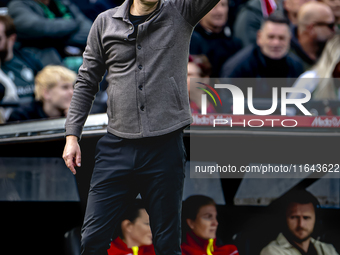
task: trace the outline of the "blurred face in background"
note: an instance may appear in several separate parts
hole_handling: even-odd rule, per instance
[[[73,82],[65,81],[59,81],[55,86],[49,89],[46,89],[44,93],[44,104],[48,104],[52,106],[52,107],[61,111],[63,111],[68,110],[68,109],[70,105],[73,93]]]
[[[217,217],[217,213],[216,206],[214,205],[205,205],[200,208],[195,220],[188,219],[186,220],[188,225],[195,235],[203,239],[207,240],[212,238],[212,239],[216,238],[216,233],[218,224]]]
[[[200,23],[204,28],[209,30],[212,32],[217,33],[221,31],[225,25],[227,21],[228,17],[228,11],[229,9],[228,4],[228,0],[220,0],[220,2],[207,14],[203,17]]]
[[[272,59],[280,59],[286,56],[288,52],[290,47],[290,43],[291,35],[287,24],[276,23],[269,21],[267,21],[258,32],[257,39],[257,43],[261,50],[264,55]]]
[[[126,220],[123,221],[122,226],[124,235],[124,239],[129,241],[132,245],[130,246],[136,246],[151,245],[152,243],[152,236],[149,219],[149,215],[147,213],[145,209],[140,209],[139,212],[139,217],[133,222]],[[125,221],[125,226],[124,224]]]
[[[303,4],[312,1],[316,1],[314,0],[285,0],[283,1],[284,9],[287,11],[289,20],[294,24],[298,23],[297,22],[296,17],[298,12],[300,8]]]
[[[331,8],[336,20],[337,20],[338,25],[340,22],[340,0],[325,0],[321,1],[324,2],[326,4]]]
[[[5,25],[2,23],[0,23],[0,60],[3,64],[4,62],[8,52],[8,45],[7,47],[8,42],[7,37],[5,33]]]
[[[292,12],[297,13],[300,8],[303,4],[313,0],[284,0],[284,6],[286,10]]]
[[[322,44],[325,44],[327,40],[331,38],[335,33],[334,27],[335,23],[335,19],[333,14],[330,8],[326,8],[320,9],[320,12],[313,23],[313,29],[314,27],[316,41]]]
[[[315,223],[315,212],[314,207],[312,203],[304,204],[295,203],[291,203],[287,209],[286,214],[286,220],[288,229],[294,237],[294,241],[298,243],[304,242],[310,238],[313,232]]]
[[[196,63],[190,62],[188,63],[188,67],[187,84],[188,90],[190,93],[190,78],[200,78],[201,76],[201,71],[200,67],[195,64]]]

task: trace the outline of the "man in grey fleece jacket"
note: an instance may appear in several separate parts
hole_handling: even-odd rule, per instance
[[[80,166],[81,156],[78,140],[80,139],[83,126],[89,112],[100,81],[106,70],[108,83],[108,133],[97,143],[95,168],[92,177],[82,233],[82,254],[105,254],[117,223],[130,202],[140,192],[150,216],[150,222],[156,254],[181,254],[180,245],[180,218],[184,173],[185,153],[182,138],[182,129],[191,123],[191,116],[186,81],[190,37],[194,27],[204,15],[216,5],[219,0],[126,0],[121,6],[107,11],[99,15],[92,26],[83,58],[83,64],[80,69],[66,123],[66,143],[63,155],[66,164],[75,175],[75,166]]]

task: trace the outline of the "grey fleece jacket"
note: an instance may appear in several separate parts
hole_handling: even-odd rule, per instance
[[[74,135],[80,138],[83,126],[91,107],[94,96],[98,90],[98,84],[107,69],[108,92],[108,132],[123,138],[136,138],[157,136],[169,133],[190,124],[192,120],[191,116],[187,86],[187,67],[190,38],[194,27],[199,21],[219,0],[161,0],[157,8],[149,18],[144,23],[139,25],[136,39],[128,38],[134,29],[129,19],[130,2],[126,0],[121,6],[102,13],[96,19],[90,31],[86,48],[83,57],[84,61],[80,69],[66,123],[66,135]]]

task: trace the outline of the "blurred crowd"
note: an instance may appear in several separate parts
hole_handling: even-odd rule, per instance
[[[190,104],[193,113],[201,113],[201,95],[206,93],[203,87],[190,84],[190,78],[277,78],[284,79],[291,78],[295,81],[289,85],[310,90],[313,100],[328,100],[339,101],[340,49],[340,0],[222,0],[197,25],[192,35],[188,68],[188,88],[190,92]],[[0,123],[34,119],[62,117],[66,115],[72,93],[72,85],[76,82],[75,74],[82,63],[82,55],[92,23],[99,13],[122,4],[122,0],[7,0],[0,2]],[[106,113],[106,91],[107,83],[104,77],[90,113]],[[272,83],[253,84],[253,97],[272,99]],[[228,112],[228,109],[218,109],[209,101],[207,113]],[[338,115],[340,109],[331,109],[327,114]],[[302,94],[290,94],[290,98],[300,98]]]

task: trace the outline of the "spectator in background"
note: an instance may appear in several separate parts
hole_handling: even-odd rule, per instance
[[[145,209],[141,199],[136,199],[134,203],[131,204],[122,218],[121,224],[120,224],[118,237],[113,240],[109,249],[108,250],[108,255],[155,255],[154,248],[152,244],[152,234],[149,221],[149,216]]]
[[[332,10],[335,17],[336,30],[339,31],[340,31],[340,0],[322,0],[322,2],[323,2],[329,6]]]
[[[85,0],[72,0],[72,2],[76,4],[80,9],[90,20],[94,21],[98,15],[102,12],[120,5],[125,1],[123,0],[97,0],[93,1]]]
[[[8,121],[29,120],[34,119],[51,118],[66,117],[73,93],[73,86],[76,80],[76,74],[72,71],[62,66],[46,66],[43,70],[39,72],[35,79],[35,95],[36,101],[24,104],[14,110]]]
[[[183,255],[200,255],[204,254],[211,255],[238,255],[238,251],[235,245],[218,245],[216,242],[216,233],[218,225],[216,205],[215,201],[209,197],[201,195],[194,195],[186,199],[183,203],[182,223],[183,235],[182,234],[183,241],[181,246]]]
[[[317,100],[340,100],[340,35],[337,34],[332,38],[328,41],[322,54],[320,58],[314,67],[310,70],[303,73],[299,78],[294,85],[294,87],[299,88],[304,88],[310,91],[312,95],[312,99]],[[339,115],[338,109],[333,109],[329,107],[324,111],[329,115]],[[292,99],[303,98],[305,94],[299,93],[293,93],[289,94],[288,98]],[[295,115],[296,111],[295,109],[289,108],[290,115]]]
[[[69,55],[79,55],[86,45],[87,37],[92,24],[92,22],[81,12],[77,6],[66,0],[12,0],[8,5],[8,11],[10,16],[14,19],[14,23],[17,29],[18,39],[24,47],[44,48],[51,47],[56,48],[62,57]],[[66,46],[73,46],[77,48],[71,48]]]
[[[334,34],[334,27],[335,21],[334,16],[330,7],[323,3],[313,1],[302,5],[298,13],[298,22],[297,26],[293,31],[292,39],[291,44],[291,52],[295,54],[302,61],[304,66],[304,70],[308,70],[314,65],[321,54],[324,47],[328,39],[330,39]]]
[[[206,87],[205,86],[196,82],[196,83],[191,84],[191,79],[196,78],[208,78],[211,72],[211,66],[208,59],[205,55],[189,55],[188,69],[187,82],[189,95],[191,112],[194,113],[201,113],[201,104],[202,100],[201,97],[205,92],[201,89]],[[214,106],[207,99],[207,113],[216,113]],[[199,80],[202,82],[202,79]]]
[[[257,45],[247,47],[239,52],[225,63],[222,69],[222,77],[227,78],[255,78],[253,77],[269,78],[298,77],[303,71],[302,65],[297,58],[288,54],[291,36],[288,20],[281,13],[274,13],[267,18],[258,32],[257,41]],[[267,98],[272,96],[271,88],[264,84],[261,86],[256,86],[253,93],[254,97]]]
[[[3,98],[5,94],[5,86],[0,83],[0,103]]]
[[[290,22],[292,28],[296,26],[298,22],[297,17],[299,10],[303,4],[315,0],[283,0],[283,5],[284,11],[286,15]]]
[[[16,39],[16,32],[14,24],[12,19],[9,15],[4,16],[0,15],[0,54],[1,68],[6,74],[13,81],[16,86],[18,95],[20,100],[18,101],[21,103],[30,102],[34,101],[34,78],[37,73],[43,68],[43,66],[39,59],[32,53],[24,49],[18,49],[14,47]]]
[[[3,72],[2,67],[4,60],[7,55],[7,43],[8,45],[7,35],[11,33],[5,32],[7,23],[5,25],[1,20],[3,19],[7,21],[7,18],[2,18],[6,16],[0,16],[0,72],[0,89],[1,93],[0,98],[0,123],[5,123],[9,117],[13,109],[8,105],[16,104],[19,100],[16,86],[10,78]]]
[[[17,104],[19,100],[17,93],[16,87],[12,80],[0,69],[0,89],[1,93],[0,100],[0,123],[5,123],[6,121],[9,117],[12,112],[13,109],[9,105],[13,106],[13,104]],[[0,68],[1,66],[1,61],[0,63]]]
[[[261,251],[260,255],[292,254],[293,255],[311,254],[322,255],[334,255],[338,254],[332,245],[314,239],[312,236],[316,231],[318,222],[320,216],[318,212],[320,206],[316,198],[310,193],[304,190],[300,190],[291,192],[285,195],[284,201],[282,203],[281,213],[282,217],[278,220],[283,222],[282,231],[275,240],[270,243]]]
[[[262,21],[275,11],[281,11],[282,7],[278,4],[276,4],[280,2],[277,0],[250,0],[244,4],[244,5],[240,10],[237,15],[234,26],[234,33],[235,37],[241,39],[243,47],[247,47],[247,46],[256,44],[257,32],[261,27]]]
[[[0,105],[2,102],[3,97],[4,99],[5,91],[5,87],[4,85],[0,83]],[[1,124],[5,123],[5,119],[2,110],[1,112],[1,107],[0,109],[0,124]]]
[[[203,54],[207,56],[212,66],[212,72],[211,77],[218,77],[220,73],[220,70],[224,62],[242,48],[241,41],[231,36],[231,32],[230,28],[226,26],[228,18],[228,0],[221,0],[200,22],[196,27],[193,33],[190,44],[190,54],[195,55]]]

